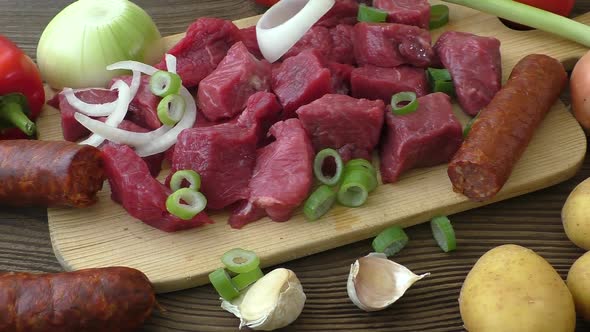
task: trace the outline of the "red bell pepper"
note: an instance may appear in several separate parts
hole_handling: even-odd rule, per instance
[[[0,34],[0,139],[9,139],[26,138],[35,134],[36,130],[34,121],[40,113],[45,102],[45,94],[42,79],[37,67],[33,61],[20,49],[15,44],[5,37]]]
[[[541,9],[552,12],[559,15],[564,16],[569,16],[575,4],[575,0],[515,0],[518,2],[522,3]]]
[[[280,0],[254,0],[258,3],[269,7],[277,3]]]

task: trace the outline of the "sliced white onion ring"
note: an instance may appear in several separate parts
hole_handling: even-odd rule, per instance
[[[107,70],[125,70],[138,71],[147,75],[152,75],[159,70],[152,66],[140,62],[129,60],[125,60],[127,61],[122,61],[111,64],[112,65],[107,66]]]
[[[130,104],[132,99],[130,88],[124,81],[118,79],[113,86],[119,92],[116,106],[114,110],[107,118],[104,124],[111,127],[117,127],[123,120],[127,113]],[[104,142],[105,138],[95,133],[93,133],[90,137],[79,143],[90,145],[97,147]]]
[[[109,126],[102,122],[91,118],[80,113],[75,113],[75,119],[85,127],[95,133],[115,143],[124,144],[131,146],[139,146],[147,144],[161,136],[173,127],[164,126],[152,131],[143,133],[135,132]]]
[[[273,6],[261,17],[256,26],[256,32],[258,44],[262,54],[266,60],[272,63],[276,61],[301,39],[306,32],[325,14],[334,6],[336,0],[282,0]]]
[[[167,71],[173,73],[177,73],[177,61],[175,56],[167,53],[165,55],[165,60],[167,68]]]
[[[183,116],[179,122],[175,126],[160,137],[158,139],[141,146],[137,147],[136,151],[139,156],[144,157],[166,151],[169,148],[176,143],[178,135],[185,129],[193,127],[196,119],[197,107],[194,99],[187,89],[183,85],[180,88],[180,95],[185,98],[186,108]]]

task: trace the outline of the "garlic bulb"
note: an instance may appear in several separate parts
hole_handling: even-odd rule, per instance
[[[224,300],[221,305],[222,308],[230,312],[240,319],[240,330],[244,325],[255,330],[261,330],[268,331],[284,327],[290,324],[299,316],[303,309],[306,298],[300,282],[293,271],[282,268],[278,268],[268,273],[251,286],[241,295],[230,302]]]
[[[347,289],[349,297],[356,306],[365,311],[375,311],[384,309],[399,299],[405,292],[409,288],[416,282],[429,274],[416,275],[407,268],[388,259],[386,255],[381,253],[372,253],[357,260],[351,267],[347,285]]]

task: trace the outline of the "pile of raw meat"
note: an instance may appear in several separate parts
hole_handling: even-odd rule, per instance
[[[445,32],[433,47],[428,27],[430,7],[427,0],[374,0],[373,5],[389,12],[388,23],[357,23],[358,0],[337,0],[335,5],[279,62],[271,64],[262,59],[257,43],[255,28],[238,29],[232,22],[213,18],[200,18],[189,27],[185,38],[168,52],[177,58],[177,71],[186,87],[195,92],[199,112],[195,126],[182,132],[175,146],[165,153],[141,159],[130,147],[109,143],[102,146],[113,199],[122,204],[131,215],[157,228],[168,231],[191,228],[211,222],[204,212],[189,221],[180,220],[166,212],[165,199],[171,190],[152,177],[158,174],[165,158],[171,163],[171,171],[190,169],[197,171],[202,177],[201,191],[207,197],[209,210],[231,208],[230,225],[237,228],[266,216],[275,221],[286,221],[309,194],[313,181],[312,165],[314,154],[325,147],[337,149],[345,161],[354,158],[370,158],[374,149],[379,149],[382,179],[386,184],[397,181],[401,173],[412,168],[430,166],[448,162],[462,142],[462,127],[452,112],[450,97],[442,93],[431,93],[425,72],[427,67],[446,67],[452,75],[458,101],[465,112],[473,116],[487,104],[500,88],[501,78],[500,43],[497,39],[458,32]],[[121,124],[125,129],[141,132],[161,127],[156,112],[159,99],[149,91],[149,77],[144,77],[140,89],[130,107],[129,117]],[[73,118],[75,111],[61,93],[52,103],[61,110],[63,134],[66,140],[75,141],[90,133]],[[399,117],[392,114],[389,104],[392,94],[413,90],[419,97],[419,110]],[[105,103],[116,99],[117,91],[86,89],[75,94],[82,100],[89,103]],[[155,67],[166,69],[164,60]]]

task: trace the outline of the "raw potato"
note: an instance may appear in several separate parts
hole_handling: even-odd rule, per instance
[[[565,232],[569,239],[576,245],[586,250],[590,250],[590,178],[580,183],[570,194],[567,199],[562,210],[562,220]]]
[[[586,321],[590,321],[590,252],[588,252],[580,257],[571,267],[567,277],[567,284],[573,296],[577,313]]]
[[[573,332],[575,328],[576,316],[573,299],[565,283],[549,263],[531,250],[517,245],[503,245],[490,250],[479,259],[468,275],[462,287],[459,300],[462,319],[466,330],[474,332]]]

